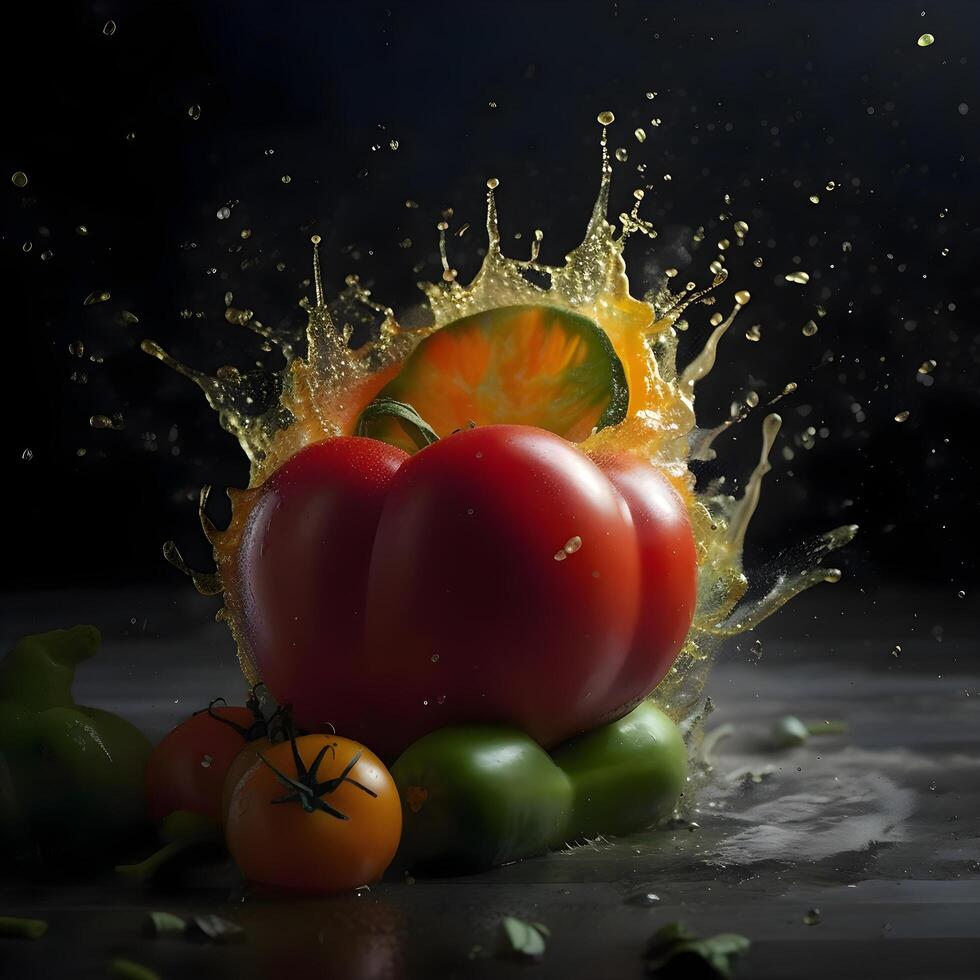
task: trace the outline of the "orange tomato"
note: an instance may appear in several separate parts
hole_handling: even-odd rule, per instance
[[[221,803],[222,826],[226,825],[234,791],[241,779],[256,762],[260,753],[264,755],[269,751],[273,744],[266,736],[257,740],[245,743],[229,766],[223,780]]]
[[[319,892],[343,891],[378,880],[394,858],[401,836],[401,802],[393,779],[376,755],[359,743],[338,736],[316,734],[269,746],[246,772],[232,792],[225,828],[227,846],[246,880],[280,888]]]

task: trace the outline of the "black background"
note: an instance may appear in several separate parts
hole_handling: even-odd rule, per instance
[[[0,251],[4,306],[0,454],[7,491],[0,581],[5,589],[175,581],[159,550],[173,536],[193,563],[207,563],[194,515],[199,485],[244,485],[248,467],[192,385],[138,350],[147,335],[204,370],[265,359],[257,338],[223,319],[225,291],[267,323],[301,323],[312,231],[321,233],[327,288],[335,292],[352,271],[398,310],[419,302],[415,280],[439,276],[435,224],[450,206],[452,227],[474,226],[451,245],[464,279],[477,267],[485,178],[497,175],[504,236],[523,254],[532,228],[545,229],[544,260],[558,261],[583,230],[598,179],[598,110],[616,111],[610,144],[628,149],[629,162],[616,165],[614,213],[630,202],[633,186],[650,182],[644,212],[661,229],[659,240],[629,245],[631,279],[640,293],[670,264],[702,279],[724,229],[717,222],[726,192],[750,229],[747,246],[733,251],[722,307],[736,288],[750,288],[754,299],[722,346],[718,368],[700,393],[701,423],[714,425],[751,386],[766,399],[794,380],[800,391],[780,404],[785,423],[752,538],[752,557],[765,556],[805,532],[856,521],[864,530],[843,561],[852,581],[935,586],[952,596],[976,583],[977,470],[980,145],[980,6],[973,2],[506,3],[121,2],[21,4],[4,12]],[[746,475],[758,451],[760,409],[732,433],[713,472]],[[693,315],[681,349],[693,352],[709,330],[706,310]],[[92,430],[88,417],[119,412],[123,430]],[[690,262],[689,232],[703,223],[707,242]],[[800,334],[819,303],[827,310],[814,337]],[[926,385],[916,368],[929,357],[939,364]],[[805,288],[784,281],[794,268],[811,273]],[[85,308],[84,297],[104,289],[112,300]],[[812,450],[798,444],[807,425],[818,430]],[[750,344],[743,331],[760,322],[763,341]],[[120,324],[122,309],[139,315],[138,326]],[[937,42],[921,49],[915,39],[928,30]],[[23,190],[9,180],[16,170],[29,175]],[[217,209],[234,202],[231,219],[217,220]]]

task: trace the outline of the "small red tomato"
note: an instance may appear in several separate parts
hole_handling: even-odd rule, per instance
[[[219,825],[222,821],[222,788],[228,768],[246,744],[245,733],[254,722],[254,714],[249,708],[237,707],[215,707],[196,713],[171,731],[154,749],[147,764],[145,782],[148,813],[153,820],[159,820],[178,810],[193,812],[209,818]]]

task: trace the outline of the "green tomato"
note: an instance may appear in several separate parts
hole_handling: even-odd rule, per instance
[[[410,867],[431,872],[446,868],[458,872],[483,869],[541,853],[562,839],[571,811],[572,789],[568,779],[539,745],[518,730],[500,726],[463,726],[440,729],[414,742],[390,769],[402,796],[403,828],[400,862]]]
[[[573,810],[567,830],[568,839],[624,834],[647,828],[672,812],[684,789],[687,772],[687,750],[677,726],[659,709],[649,702],[643,702],[623,718],[570,740],[554,752],[554,761],[568,776],[574,791]]]

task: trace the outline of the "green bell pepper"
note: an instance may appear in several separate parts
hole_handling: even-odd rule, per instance
[[[550,756],[521,731],[501,726],[456,726],[429,733],[407,749],[391,769],[402,799],[403,832],[398,864],[423,872],[478,870],[539,854],[573,841],[602,834],[623,834],[643,829],[671,813],[683,791],[687,773],[687,751],[678,728],[663,712],[646,701],[623,718],[563,744]]]
[[[152,745],[134,725],[108,712],[75,704],[72,694],[75,667],[96,653],[101,637],[94,626],[78,626],[22,638],[0,663],[0,848],[12,856],[75,856],[90,859],[118,845],[139,831],[145,824],[143,774]]]
[[[647,828],[673,811],[684,789],[687,775],[687,750],[679,729],[662,711],[649,702],[643,703],[619,720],[572,739],[554,751],[553,760],[569,777],[574,791],[573,810],[566,834],[568,840],[601,835],[621,835]]]
[[[397,761],[391,771],[402,797],[403,827],[400,854],[412,868],[429,873],[452,869],[457,873],[484,869],[545,851],[563,833],[571,815],[573,792],[568,778],[537,743],[518,730],[502,726],[474,725],[443,728],[427,735],[412,744]]]

